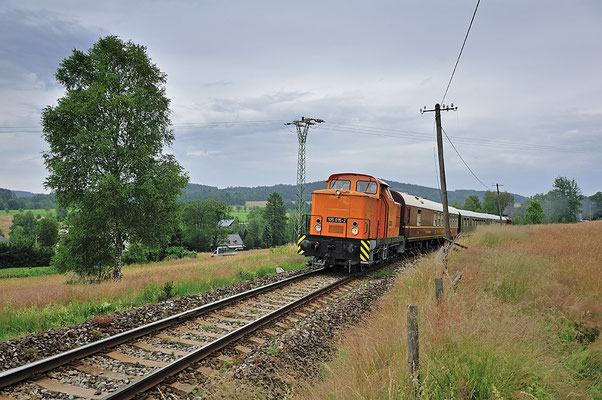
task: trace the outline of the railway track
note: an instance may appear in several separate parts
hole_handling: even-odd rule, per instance
[[[247,343],[265,344],[265,337],[275,335],[274,330],[265,327],[270,323],[286,328],[286,324],[277,321],[295,322],[294,312],[302,316],[304,312],[310,312],[312,307],[300,312],[295,310],[312,302],[325,301],[320,299],[337,289],[348,288],[357,275],[339,275],[318,270],[270,284],[217,301],[48,358],[0,373],[0,400],[35,398],[69,399],[76,398],[105,399],[130,399],[154,387],[168,378],[225,348],[243,354],[251,350],[242,344],[232,345],[244,337]],[[202,366],[199,372],[210,376],[213,372]],[[184,392],[192,390],[175,385],[174,389]],[[223,355],[224,362],[232,356]],[[260,334],[251,334],[259,330]]]

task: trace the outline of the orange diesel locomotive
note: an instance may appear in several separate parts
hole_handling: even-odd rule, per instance
[[[328,180],[328,189],[313,191],[311,214],[306,216],[306,233],[298,236],[298,254],[311,257],[313,264],[328,266],[344,265],[350,268],[360,265],[369,265],[378,261],[382,261],[401,253],[412,247],[420,247],[442,241],[444,236],[442,204],[391,190],[387,183],[369,175],[350,173],[332,174]],[[451,232],[455,236],[459,231],[460,214],[456,208],[449,207]]]

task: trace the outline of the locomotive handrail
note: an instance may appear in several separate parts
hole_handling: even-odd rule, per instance
[[[303,227],[306,234],[310,234],[311,230],[311,217],[319,217],[323,223],[324,219],[322,215],[314,214],[303,214],[304,220],[304,224],[305,226]],[[322,236],[322,231],[321,231],[317,233],[317,235]]]

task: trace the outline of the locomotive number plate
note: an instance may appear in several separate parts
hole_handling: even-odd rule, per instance
[[[332,223],[345,223],[347,222],[347,218],[331,217],[327,217],[327,222]]]

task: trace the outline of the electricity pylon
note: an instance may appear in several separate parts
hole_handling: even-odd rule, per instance
[[[298,151],[297,178],[296,208],[297,212],[297,217],[295,227],[295,232],[296,236],[302,233],[303,217],[305,210],[304,190],[305,182],[305,148],[308,131],[310,126],[325,122],[324,120],[313,118],[300,117],[302,118],[285,124],[288,125],[295,125],[297,133],[299,146]]]

